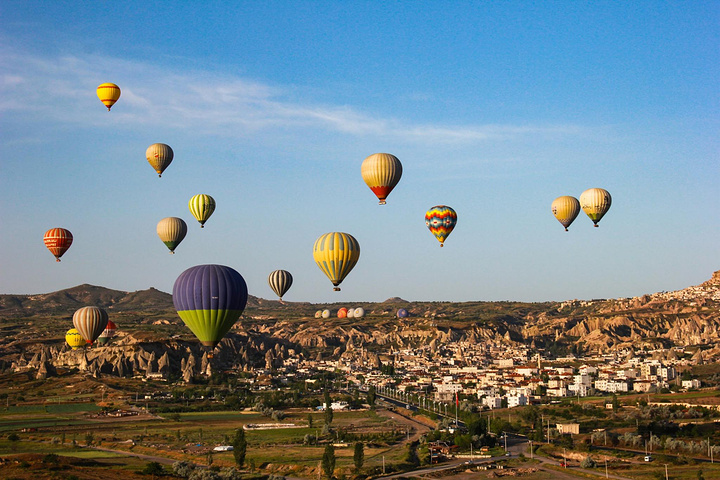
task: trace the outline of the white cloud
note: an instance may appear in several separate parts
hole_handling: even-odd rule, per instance
[[[200,71],[173,71],[155,64],[95,56],[65,56],[50,58],[6,49],[0,50],[0,60],[4,66],[0,84],[0,111],[19,118],[41,116],[68,124],[84,124],[91,122],[88,108],[102,108],[95,96],[94,88],[100,83],[110,81],[120,84],[122,95],[114,114],[119,122],[128,126],[148,126],[179,127],[206,134],[233,136],[263,132],[316,129],[327,133],[375,137],[424,144],[474,144],[491,140],[498,141],[522,138],[551,138],[581,135],[585,129],[576,125],[525,126],[505,125],[449,125],[413,124],[394,117],[379,118],[352,106],[321,105],[287,100],[290,90],[231,76]]]

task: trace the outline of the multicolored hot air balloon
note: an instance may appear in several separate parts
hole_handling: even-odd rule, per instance
[[[580,196],[579,202],[582,209],[593,222],[595,227],[598,227],[598,223],[610,208],[612,201],[611,197],[608,191],[600,188],[592,188],[583,192]]]
[[[552,213],[561,224],[565,227],[565,231],[568,231],[568,228],[579,214],[580,208],[580,202],[575,197],[569,196],[562,196],[557,198],[552,202],[551,207]]]
[[[316,241],[313,248],[313,256],[315,261],[319,267],[326,275],[334,285],[334,291],[340,291],[339,285],[357,263],[360,255],[360,246],[356,239],[350,234],[339,232],[332,232],[320,236]]]
[[[246,282],[236,270],[226,266],[209,264],[192,267],[180,274],[173,286],[173,302],[178,314],[204,346],[215,347],[228,332],[241,315],[247,303],[248,293]]]
[[[106,327],[97,339],[98,345],[105,345],[109,342],[111,338],[113,338],[116,332],[116,324],[109,320]]]
[[[210,196],[205,194],[199,194],[192,197],[189,202],[189,208],[191,213],[198,221],[201,224],[201,228],[204,228],[204,223],[207,221],[214,211],[216,206],[215,200]]]
[[[317,310],[314,315],[314,318],[321,318],[323,313],[322,310]]]
[[[60,258],[69,248],[72,244],[73,240],[73,236],[69,230],[62,228],[53,228],[44,233],[44,242],[46,246],[55,257],[57,262],[60,262]]]
[[[363,179],[368,186],[378,198],[380,206],[386,204],[386,198],[397,184],[401,178],[402,174],[402,165],[398,158],[391,154],[385,153],[377,153],[367,157],[362,163],[361,168],[361,174]]]
[[[177,217],[167,217],[158,222],[156,229],[159,237],[169,250],[172,255],[175,249],[185,237],[187,233],[187,224],[181,219]]]
[[[439,205],[431,208],[425,213],[425,221],[426,225],[430,231],[437,239],[442,247],[444,246],[444,242],[447,237],[453,230],[457,221],[457,214],[451,207],[443,205]]]
[[[77,329],[73,328],[66,332],[65,340],[68,345],[74,350],[76,350],[84,345],[85,345],[86,341],[82,336]]]
[[[73,325],[80,333],[87,343],[91,344],[100,336],[107,326],[108,322],[108,315],[104,309],[94,306],[88,306],[78,309],[73,316]]]
[[[97,87],[96,93],[101,102],[107,107],[108,111],[110,111],[112,106],[114,105],[119,98],[121,94],[121,90],[116,84],[112,83],[103,83]]]
[[[276,270],[270,273],[268,278],[268,282],[270,287],[276,294],[279,298],[282,302],[282,296],[288,291],[291,286],[293,281],[293,278],[289,271],[283,270]]]
[[[160,177],[164,171],[171,163],[174,157],[174,153],[172,149],[169,145],[161,143],[156,143],[149,146],[146,150],[146,157],[148,162]]]
[[[403,308],[397,310],[397,318],[407,318],[409,314],[408,313],[407,309]]]
[[[346,307],[342,307],[338,310],[337,315],[337,317],[340,318],[346,318],[348,315],[348,310]]]

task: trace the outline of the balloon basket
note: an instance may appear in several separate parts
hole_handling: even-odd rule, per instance
[[[340,287],[335,287],[334,286],[333,291],[341,291]]]

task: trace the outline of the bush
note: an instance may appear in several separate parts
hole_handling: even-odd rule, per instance
[[[178,476],[182,478],[189,478],[195,469],[196,468],[195,464],[189,462],[183,461],[179,461],[172,464],[173,473]]]
[[[595,468],[596,464],[596,463],[590,456],[584,458],[580,465],[583,468],[587,469],[591,468]]]
[[[156,462],[148,462],[142,471],[143,474],[150,475],[161,475],[165,474],[163,466],[160,463]]]

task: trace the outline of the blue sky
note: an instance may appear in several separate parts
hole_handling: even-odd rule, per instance
[[[720,267],[719,78],[720,8],[716,2],[291,2],[5,2],[0,7],[0,201],[4,228],[0,240],[0,293],[43,293],[88,283],[129,291],[155,287],[169,292],[179,273],[193,265],[216,262],[234,267],[246,278],[251,295],[274,298],[266,279],[272,269],[288,269],[296,279],[285,300],[323,302],[381,301],[397,295],[408,300],[515,300],[534,301],[634,296],[701,283]],[[352,233],[362,246],[360,260],[337,293],[311,258],[314,239],[332,230]],[[596,229],[582,212],[567,234],[549,211],[553,198],[601,186],[614,195],[612,208]],[[403,178],[382,207],[359,176],[362,159],[375,152],[392,152],[403,162]],[[458,213],[458,225],[442,249],[424,225],[424,211],[436,204],[450,204]],[[166,216],[181,216],[189,225],[189,234],[172,256],[156,236],[155,224]],[[70,229],[76,240],[59,265],[41,243],[44,231],[58,226]],[[146,148],[156,142],[171,144],[176,158],[159,180],[143,156]],[[201,231],[186,204],[198,192],[214,196],[218,209]],[[110,114],[94,95],[96,86],[114,81],[123,91]]]

